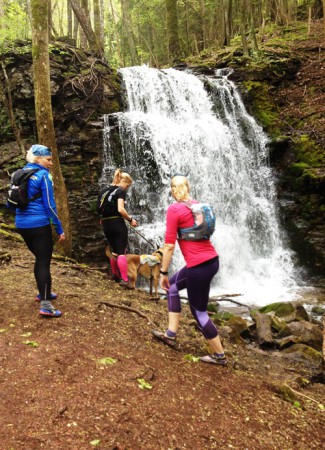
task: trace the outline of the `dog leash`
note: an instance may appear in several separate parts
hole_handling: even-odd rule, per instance
[[[159,245],[155,242],[154,241],[155,246],[138,231],[137,231],[135,227],[134,227],[126,220],[125,219],[126,224],[132,229],[143,239],[155,250],[155,249],[159,248]]]

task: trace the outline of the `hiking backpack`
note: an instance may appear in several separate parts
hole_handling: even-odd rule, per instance
[[[26,209],[29,203],[34,200],[41,197],[41,192],[28,199],[28,182],[30,178],[33,174],[40,169],[19,169],[11,175],[11,180],[10,187],[8,192],[7,201],[8,205],[14,208]]]
[[[205,203],[196,203],[192,204],[184,202],[182,203],[191,210],[193,215],[194,221],[194,226],[187,228],[178,228],[178,235],[179,239],[190,241],[194,241],[203,240],[209,239],[215,231],[215,227],[216,217],[213,207]]]
[[[99,215],[103,216],[104,213],[108,213],[108,215],[111,211],[112,206],[113,202],[113,197],[119,188],[118,186],[117,188],[110,192],[109,188],[101,197],[98,206],[97,211]]]

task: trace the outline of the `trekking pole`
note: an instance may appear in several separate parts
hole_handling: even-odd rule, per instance
[[[155,241],[154,243],[156,246],[156,248],[154,248],[153,244],[147,239],[138,231],[137,231],[135,227],[133,227],[126,219],[125,221],[130,228],[131,228],[143,239],[155,250],[160,247],[159,246]]]

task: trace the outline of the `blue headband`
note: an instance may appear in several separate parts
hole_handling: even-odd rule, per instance
[[[52,156],[51,149],[43,145],[38,144],[34,144],[31,148],[33,156],[42,156],[40,157],[47,156]]]
[[[181,176],[187,178],[187,175],[185,175],[181,173],[174,173],[171,177],[171,179],[177,176]]]

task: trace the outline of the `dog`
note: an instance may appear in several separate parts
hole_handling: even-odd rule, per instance
[[[134,289],[139,275],[150,281],[150,295],[152,296],[154,287],[155,298],[158,298],[158,286],[160,274],[160,270],[162,261],[163,253],[162,248],[158,248],[152,255],[146,255],[126,254],[126,256],[128,267],[128,272],[129,288]],[[111,252],[110,246],[107,246],[105,250],[106,255],[109,259],[112,258],[116,258],[117,255]]]

